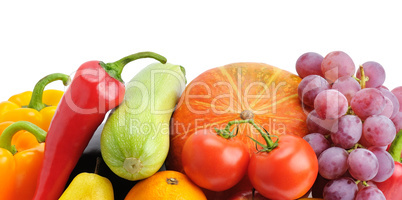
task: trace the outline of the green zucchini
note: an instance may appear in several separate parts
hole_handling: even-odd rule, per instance
[[[117,175],[125,179],[133,181],[144,179],[156,173],[161,167],[166,159],[169,148],[169,141],[170,119],[181,94],[186,86],[185,69],[178,65],[156,63],[148,66],[139,72],[126,86],[126,91],[124,100],[109,117],[106,122],[101,135],[101,152],[103,159],[110,169]]]

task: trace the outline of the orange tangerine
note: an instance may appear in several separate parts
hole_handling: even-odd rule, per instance
[[[185,175],[179,172],[173,171],[161,171],[156,173],[152,176],[139,182],[130,190],[125,199],[126,200],[145,200],[143,199],[152,200],[206,200],[206,197],[200,188],[196,185]]]

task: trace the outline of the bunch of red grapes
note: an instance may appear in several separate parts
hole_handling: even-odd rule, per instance
[[[357,68],[349,55],[341,51],[334,51],[329,53],[324,57],[314,52],[309,52],[300,56],[296,63],[297,74],[302,78],[298,88],[298,94],[308,115],[307,116],[307,125],[309,132],[304,138],[313,148],[317,156],[319,164],[319,178],[323,187],[316,196],[326,199],[348,199],[352,200],[385,199],[383,193],[376,187],[376,183],[385,181],[391,176],[394,170],[394,162],[387,149],[394,139],[397,133],[402,127],[402,86],[390,90],[383,85],[386,77],[385,70],[379,63],[373,61],[365,62]]]

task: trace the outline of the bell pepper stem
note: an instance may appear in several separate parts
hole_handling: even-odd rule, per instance
[[[402,128],[397,134],[388,151],[392,157],[393,157],[394,161],[401,162],[402,144]]]
[[[106,64],[102,62],[99,63],[105,70],[109,75],[110,76],[120,81],[121,82],[123,82],[121,76],[124,66],[132,61],[143,58],[151,58],[155,59],[164,64],[168,61],[167,60],[166,58],[158,54],[153,52],[145,51],[146,52],[141,52],[127,56],[115,62],[111,63],[106,63]]]
[[[18,152],[14,149],[16,148],[11,145],[12,136],[13,137],[18,131],[25,130],[33,134],[36,138],[38,142],[44,142],[46,138],[46,131],[45,131],[36,125],[30,122],[26,121],[17,121],[19,122],[15,122],[6,128],[0,136],[0,148],[6,149],[12,153],[13,155]]]
[[[29,103],[28,108],[32,108],[38,111],[39,111],[46,107],[42,100],[43,100],[43,93],[46,86],[50,83],[59,80],[63,81],[63,83],[66,87],[71,81],[70,76],[60,73],[54,73],[49,75],[48,75],[38,81],[33,90],[31,99]]]

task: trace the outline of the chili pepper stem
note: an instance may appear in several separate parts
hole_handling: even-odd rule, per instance
[[[28,108],[32,108],[38,111],[39,111],[46,107],[42,100],[44,89],[49,83],[59,80],[63,81],[63,83],[66,87],[71,81],[70,76],[60,73],[54,73],[49,75],[48,75],[38,81],[33,90],[31,99],[29,103]]]
[[[402,144],[402,128],[397,134],[388,151],[392,157],[393,157],[394,161],[401,162]]]
[[[147,51],[145,52],[141,52],[127,56],[115,62],[111,63],[106,63],[100,62],[100,64],[110,76],[120,81],[120,82],[124,82],[123,81],[121,77],[121,74],[125,65],[132,61],[143,58],[151,58],[155,59],[164,64],[168,61],[167,60],[166,58],[156,53]]]
[[[12,153],[13,155],[18,152],[14,149],[16,148],[11,145],[12,136],[13,137],[18,131],[25,130],[31,133],[37,138],[38,142],[44,142],[46,138],[46,136],[47,132],[40,128],[36,125],[30,122],[26,121],[17,121],[19,122],[15,122],[6,128],[3,132],[0,137],[0,148],[2,148],[6,149]]]

